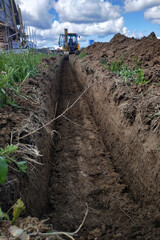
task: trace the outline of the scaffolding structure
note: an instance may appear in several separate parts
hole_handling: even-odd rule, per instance
[[[19,6],[20,5],[16,5],[15,0],[0,0],[0,49],[4,49],[6,50],[13,49],[26,48],[26,47],[30,48],[28,45],[29,40],[29,36],[25,31],[25,27],[22,18],[21,10]]]

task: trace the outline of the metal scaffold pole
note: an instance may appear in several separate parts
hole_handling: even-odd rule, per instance
[[[14,11],[13,0],[10,0],[11,4],[11,10],[13,17],[14,24],[15,32],[18,33],[17,25]],[[18,34],[16,34],[16,38],[18,41]]]

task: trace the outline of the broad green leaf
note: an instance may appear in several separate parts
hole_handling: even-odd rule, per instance
[[[22,210],[23,211],[25,208],[23,201],[20,199],[16,200],[18,201],[13,205],[13,218],[11,224],[13,225],[19,217],[19,216]]]
[[[1,222],[4,218],[8,220],[9,220],[9,218],[8,214],[3,212],[1,208],[0,209],[0,220]]]
[[[0,183],[3,184],[5,183],[6,178],[8,170],[8,165],[6,159],[2,157],[0,157]]]

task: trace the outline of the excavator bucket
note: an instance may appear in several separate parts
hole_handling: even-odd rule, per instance
[[[69,51],[66,51],[65,49],[64,54],[64,58],[65,60],[69,60]]]

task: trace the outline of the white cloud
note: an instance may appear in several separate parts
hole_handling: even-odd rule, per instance
[[[135,30],[132,32],[127,29],[129,28],[124,27],[123,26],[122,31],[121,33],[125,35],[127,37],[132,38],[132,37],[140,39],[141,38],[145,36],[148,36],[148,34],[143,32],[138,32]]]
[[[31,26],[31,29],[36,32],[39,47],[47,44],[52,46],[52,44],[56,45],[58,41],[59,35],[64,32],[64,28],[68,28],[69,32],[75,32],[81,36],[80,41],[84,41],[83,37],[86,37],[92,35],[97,35],[103,37],[119,32],[123,32],[124,20],[120,13],[120,6],[112,5],[109,1],[99,0],[60,0],[56,2],[53,0],[15,0],[17,4],[19,4],[22,11],[22,16],[24,20],[26,25]],[[56,11],[60,18],[60,22],[56,20],[53,23],[52,18],[54,17],[47,12],[52,6]]]
[[[59,35],[63,33],[65,28],[68,28],[69,32],[77,32],[80,37],[79,42],[81,42],[85,41],[85,37],[93,35],[97,35],[100,37],[105,37],[111,34],[114,34],[118,32],[122,32],[123,26],[124,26],[124,22],[123,17],[118,18],[120,19],[105,21],[107,22],[88,24],[80,24],[67,22],[61,23],[57,21],[54,21],[51,28],[45,30],[35,29],[37,34],[37,38],[42,41],[43,44],[43,40],[47,40],[48,42],[52,42],[53,45],[56,45],[58,43]]]
[[[50,28],[51,24],[51,16],[48,12],[48,11],[51,7],[50,1],[48,0],[16,0],[16,4],[20,4],[19,5],[22,11],[22,15],[23,19],[24,20],[26,25],[41,28],[43,29]]]
[[[157,6],[150,8],[146,11],[144,15],[146,19],[151,20],[155,23],[160,24],[160,5],[158,6]]]
[[[81,36],[80,35],[79,42],[83,43],[81,42],[86,42],[87,41],[86,38],[87,37]]]
[[[53,38],[53,35],[58,35],[64,32],[64,28],[68,28],[69,32],[76,32],[81,36],[87,36],[96,34],[97,35],[103,36],[107,36],[110,34],[116,33],[121,31],[123,27],[124,23],[123,17],[119,17],[121,18],[115,20],[111,20],[104,22],[88,24],[83,24],[85,23],[80,24],[67,22],[61,23],[57,21],[54,21],[53,25],[52,23],[52,28],[48,30],[43,30],[39,31],[39,34],[42,36]]]
[[[123,27],[121,32],[123,33],[121,34],[125,34],[124,35],[129,37],[130,35],[130,31],[126,28],[128,27]]]
[[[160,0],[125,0],[124,7],[126,12],[131,12],[138,11],[151,7],[155,6],[160,4]]]
[[[120,7],[112,4],[108,2],[104,2],[103,0],[65,0],[60,0],[57,2],[53,2],[53,6],[59,15],[61,21],[64,22],[84,23],[99,22],[104,22],[111,19],[115,19],[120,17]]]

